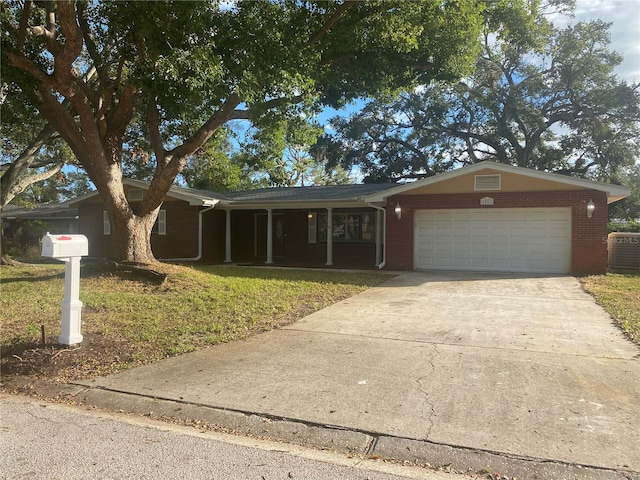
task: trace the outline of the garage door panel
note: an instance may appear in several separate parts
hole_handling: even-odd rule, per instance
[[[416,268],[463,269],[557,273],[568,273],[570,268],[571,216],[569,209],[557,208],[553,209],[434,210],[417,211],[416,216]]]

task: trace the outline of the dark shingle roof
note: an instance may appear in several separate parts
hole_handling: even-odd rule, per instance
[[[267,188],[226,193],[226,199],[233,203],[248,202],[252,203],[259,202],[297,202],[320,201],[350,201],[359,200],[366,196],[393,188],[395,184],[355,184],[351,185],[318,186]]]
[[[41,219],[39,220],[56,219],[75,219],[78,215],[78,209],[69,207],[68,202],[59,203],[43,204],[31,208],[13,205],[6,205],[2,211],[2,217],[6,219],[16,218],[17,219],[30,220]]]

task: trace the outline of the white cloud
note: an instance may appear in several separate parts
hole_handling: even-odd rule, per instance
[[[567,24],[598,19],[613,23],[610,29],[611,37],[611,48],[624,56],[624,60],[615,71],[621,78],[630,82],[640,82],[640,0],[577,0],[576,5],[575,17],[571,20],[566,17],[556,19],[556,24],[563,26]]]

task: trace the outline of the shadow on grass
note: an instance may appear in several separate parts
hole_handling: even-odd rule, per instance
[[[53,275],[28,277],[26,276],[22,277],[18,277],[2,278],[0,282],[4,284],[23,282],[44,282],[49,281],[55,279],[64,279],[65,273],[61,271],[61,273]]]
[[[92,260],[81,264],[81,278],[96,278],[108,276],[117,277],[124,280],[139,281],[149,282],[156,285],[160,285],[167,279],[167,274],[155,271],[152,269],[131,264],[124,264],[101,260]]]
[[[384,273],[373,270],[359,270],[290,267],[249,266],[235,265],[198,265],[192,267],[201,272],[227,278],[243,278],[250,279],[322,282],[349,285],[378,284],[391,278],[390,273]]]

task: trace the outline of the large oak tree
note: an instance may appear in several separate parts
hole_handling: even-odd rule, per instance
[[[466,73],[475,55],[485,2],[419,1],[346,1],[338,2],[286,0],[222,2],[176,2],[35,1],[26,0],[2,2],[2,80],[18,87],[27,100],[67,143],[103,197],[112,227],[112,256],[119,261],[154,262],[149,236],[164,196],[188,159],[219,129],[233,119],[256,120],[273,111],[290,116],[311,105],[342,106],[353,98],[377,95],[439,79],[452,79]],[[130,205],[123,190],[123,156],[136,147],[135,138],[142,138],[152,152],[153,177],[144,201]],[[508,9],[510,1],[486,3]],[[97,73],[89,79],[85,74],[94,67]]]
[[[599,21],[579,23],[557,31],[541,16],[535,28],[509,32],[504,38],[497,38],[487,33],[473,74],[454,84],[434,83],[386,101],[373,101],[350,119],[335,119],[336,133],[320,141],[317,151],[346,166],[358,165],[371,180],[433,175],[464,164],[487,160],[530,168],[611,181],[634,165],[640,155],[640,85],[619,80],[613,71],[623,58],[609,47],[609,24]]]

